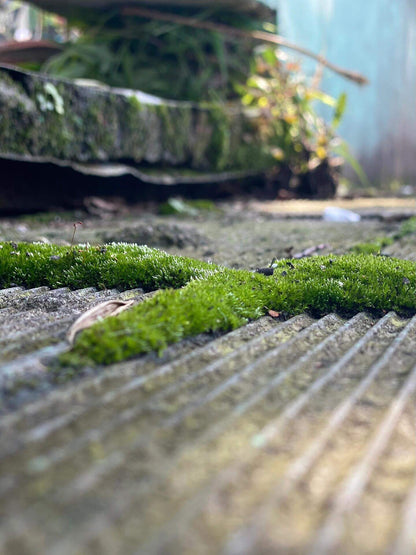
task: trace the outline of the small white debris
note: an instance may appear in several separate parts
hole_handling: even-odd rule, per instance
[[[324,209],[323,216],[323,220],[329,222],[352,223],[361,221],[361,216],[359,214],[349,210],[338,207],[328,207]]]

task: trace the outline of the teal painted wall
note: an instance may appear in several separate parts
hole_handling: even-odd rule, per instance
[[[328,70],[324,71],[321,88],[333,96],[337,96],[344,91],[348,94],[348,108],[339,132],[349,143],[354,154],[362,164],[373,182],[387,184],[394,179],[416,184],[416,0],[270,0],[266,3],[278,9],[279,31],[283,36],[324,56],[335,64],[365,74],[371,83],[364,88],[345,80]],[[304,59],[303,67],[311,76],[316,69],[316,64]]]

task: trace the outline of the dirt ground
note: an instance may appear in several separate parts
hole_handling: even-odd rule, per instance
[[[113,212],[97,209],[94,215],[88,212],[37,214],[11,219],[0,220],[0,241],[45,241],[70,245],[75,221],[82,221],[83,225],[77,226],[75,242],[96,244],[115,241],[132,242],[160,248],[170,253],[183,255],[233,267],[252,269],[268,265],[274,257],[280,258],[299,253],[311,247],[317,247],[320,253],[342,253],[358,242],[372,242],[375,238],[393,233],[404,219],[416,214],[416,202],[409,199],[363,199],[351,200],[315,201],[281,201],[259,202],[235,201],[218,203],[210,210],[198,210],[192,215],[183,214],[167,216],[160,216],[156,206],[136,206],[116,205]],[[335,206],[350,209],[362,215],[361,221],[354,223],[327,222],[322,219],[323,210],[329,206]]]

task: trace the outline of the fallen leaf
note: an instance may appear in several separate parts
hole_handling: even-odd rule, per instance
[[[275,311],[271,309],[269,311],[268,309],[268,314],[273,318],[278,318],[280,315],[280,313]]]
[[[91,326],[96,322],[110,316],[114,316],[129,308],[134,302],[134,300],[122,301],[124,300],[108,300],[88,310],[79,317],[70,328],[67,333],[67,340],[72,345],[74,341],[75,337],[78,332]]]

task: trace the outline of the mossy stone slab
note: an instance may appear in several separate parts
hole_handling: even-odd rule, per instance
[[[249,171],[264,170],[271,161],[264,155],[262,145],[251,125],[250,117],[235,107],[166,101],[137,91],[111,88],[103,85],[80,84],[31,72],[21,71],[11,67],[0,66],[0,156],[23,159],[68,161],[74,163],[113,163],[126,161],[138,167],[142,165],[160,168],[185,168],[199,172]]]

